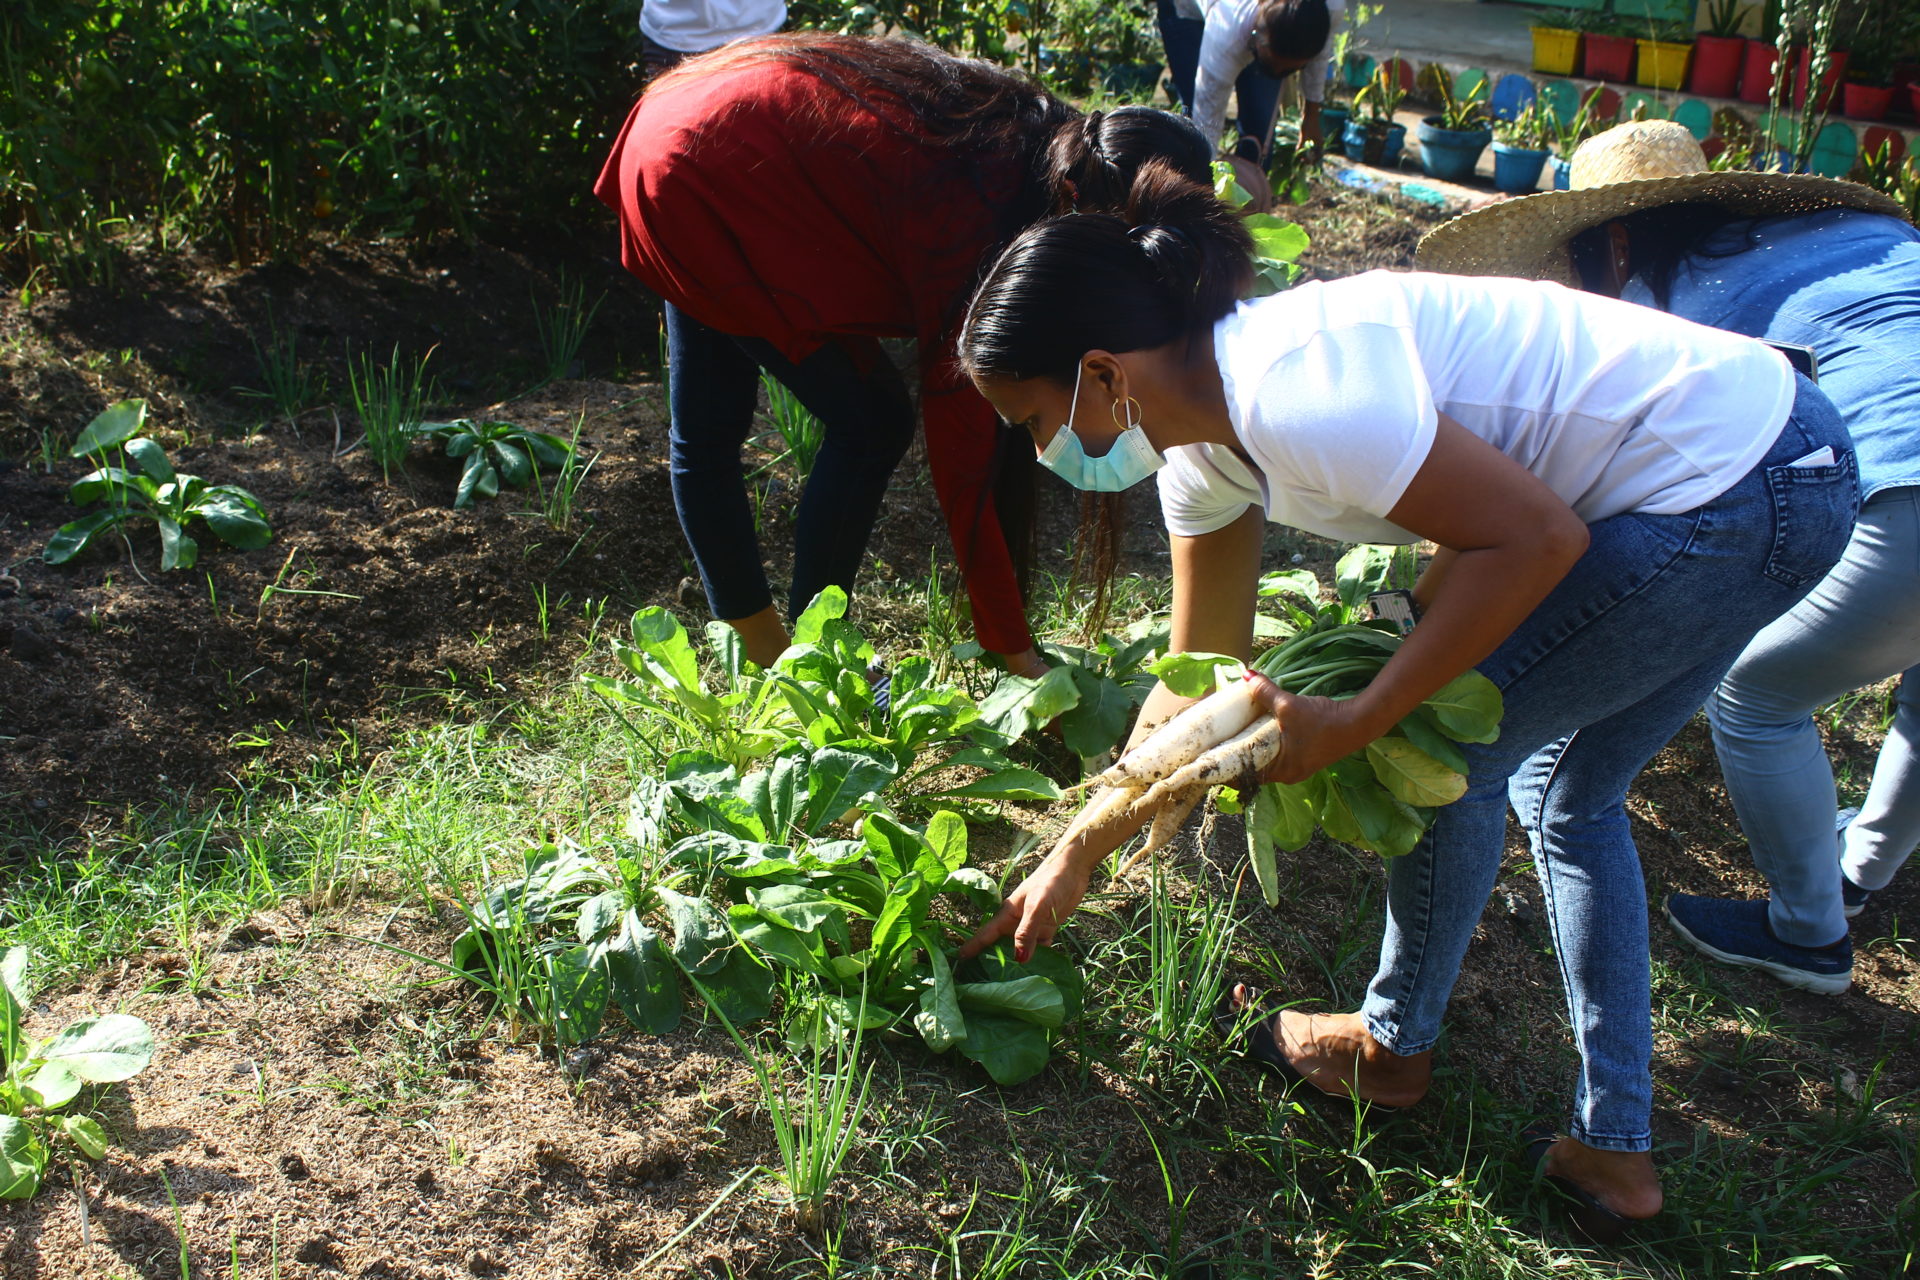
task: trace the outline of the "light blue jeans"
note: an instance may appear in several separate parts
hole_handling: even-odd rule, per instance
[[[1842,561],[1795,607],[1756,635],[1707,704],[1714,741],[1733,803],[1754,858],[1772,888],[1771,924],[1781,940],[1812,948],[1833,943],[1847,932],[1831,821],[1837,801],[1833,773],[1811,712],[1852,689],[1901,674],[1894,718],[1875,768],[1868,798],[1844,837],[1845,870],[1854,883],[1869,889],[1883,888],[1920,841],[1920,486],[1882,490],[1864,504]]]
[[[1530,838],[1542,882],[1581,1066],[1570,1133],[1592,1147],[1640,1152],[1651,1148],[1651,1002],[1646,889],[1624,806],[1627,787],[1649,759],[1694,713],[1757,631],[1787,610],[1832,568],[1845,546],[1859,500],[1854,462],[1845,428],[1825,397],[1802,378],[1792,416],[1762,463],[1724,495],[1684,515],[1622,515],[1592,524],[1590,548],[1563,581],[1479,669],[1501,687],[1506,704],[1498,743],[1467,747],[1469,786],[1463,798],[1443,808],[1418,848],[1389,864],[1387,925],[1380,962],[1361,1010],[1372,1037],[1395,1054],[1418,1053],[1433,1046],[1462,960],[1499,871],[1509,802]],[[1789,464],[1830,445],[1838,463],[1797,469]]]

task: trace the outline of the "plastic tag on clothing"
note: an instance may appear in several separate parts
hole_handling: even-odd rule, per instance
[[[1833,466],[1837,461],[1835,453],[1831,446],[1823,446],[1822,448],[1806,455],[1788,465],[1790,469],[1800,469]]]

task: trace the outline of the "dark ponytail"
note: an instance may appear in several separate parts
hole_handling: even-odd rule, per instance
[[[1126,201],[1142,166],[1158,159],[1195,183],[1210,184],[1213,150],[1196,125],[1184,117],[1146,106],[1128,106],[1109,111],[1096,111],[1059,127],[1046,153],[1044,183],[1052,195],[1053,213],[1117,211]]]
[[[1209,186],[1194,182],[1164,162],[1150,161],[1141,167],[1120,214],[1070,214],[1041,223],[1022,234],[998,260],[970,303],[959,341],[959,359],[968,376],[1020,379],[1042,376],[1070,382],[1083,353],[1098,348],[1120,353],[1157,347],[1206,330],[1231,311],[1252,286],[1251,239],[1238,215],[1215,197]]]

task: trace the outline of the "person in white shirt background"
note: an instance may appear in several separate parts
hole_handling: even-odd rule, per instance
[[[706,52],[738,39],[775,33],[785,24],[787,12],[786,0],[645,0],[639,20],[648,82],[689,55]]]
[[[1323,141],[1320,112],[1336,26],[1345,18],[1346,0],[1158,0],[1158,20],[1174,90],[1184,109],[1216,147],[1225,131],[1228,94],[1236,96],[1238,141],[1233,152],[1264,167],[1268,164],[1282,85],[1287,77],[1298,72],[1304,105],[1301,126],[1301,141],[1317,148]]]
[[[1440,548],[1413,591],[1422,617],[1369,687],[1346,701],[1290,695],[1264,684],[1258,695],[1286,732],[1267,780],[1294,784],[1364,748],[1470,666],[1501,688],[1505,708],[1497,742],[1462,745],[1468,792],[1440,809],[1415,850],[1388,863],[1387,916],[1378,967],[1359,1012],[1311,1013],[1262,1001],[1243,986],[1223,1014],[1250,1058],[1310,1090],[1391,1108],[1425,1097],[1445,1007],[1501,864],[1510,805],[1535,853],[1580,1063],[1569,1124],[1526,1134],[1525,1157],[1566,1193],[1589,1234],[1615,1236],[1662,1209],[1653,1145],[1652,1017],[1647,890],[1624,805],[1628,785],[1716,685],[1755,633],[1792,607],[1841,557],[1860,501],[1852,441],[1831,401],[1765,344],[1629,304],[1538,282],[1379,271],[1242,302],[1251,276],[1249,233],[1212,193],[1153,164],[1142,168],[1125,216],[1070,214],[1025,231],[996,263],[971,302],[958,347],[962,366],[1005,419],[1030,431],[1041,462],[1083,488],[1121,490],[1156,472],[1174,572],[1170,650],[1250,655],[1265,525],[1272,520],[1347,542],[1432,542]],[[1048,942],[1087,892],[1092,872],[1147,816],[1101,823],[1052,850],[958,956],[1011,936],[1019,959]],[[1163,723],[1182,700],[1156,686],[1135,726]]]

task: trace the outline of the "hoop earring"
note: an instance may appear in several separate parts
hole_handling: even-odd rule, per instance
[[[1140,425],[1141,410],[1138,401],[1129,395],[1111,405],[1110,412],[1113,419],[1122,431],[1137,429]],[[1121,418],[1121,411],[1123,404],[1127,411],[1125,422]]]

